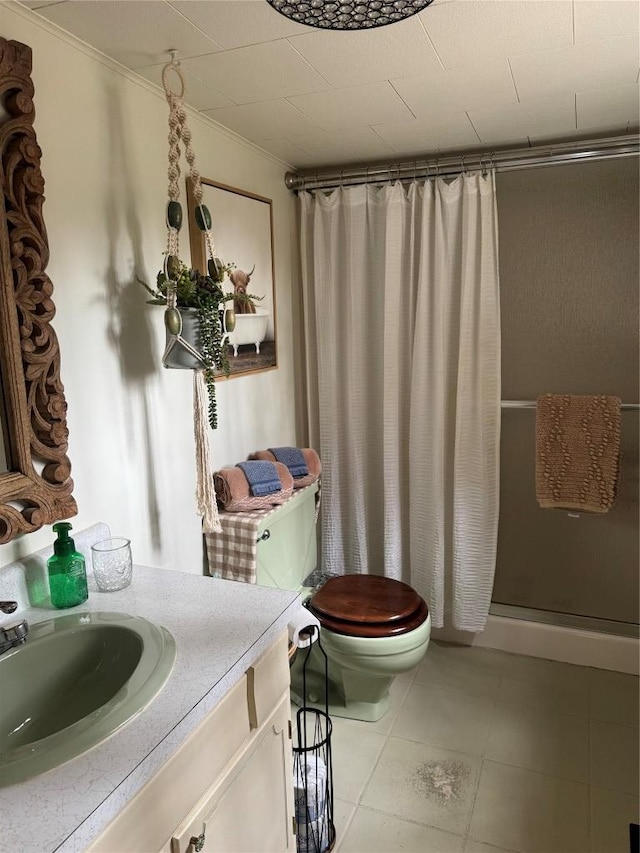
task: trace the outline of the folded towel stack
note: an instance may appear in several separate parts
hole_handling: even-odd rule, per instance
[[[256,461],[243,462],[236,464],[243,472],[249,484],[251,494],[256,497],[260,497],[280,491],[282,487],[277,470],[274,463],[268,461],[258,460]]]
[[[611,396],[548,395],[538,397],[536,419],[536,486],[538,503],[544,508],[568,509],[594,513],[606,513],[612,506],[616,498],[620,444],[620,398]]]
[[[320,478],[322,468],[320,460],[316,451],[310,448],[279,447],[258,451],[250,455],[250,459],[255,460],[277,461],[286,464],[293,478],[293,488],[298,489],[312,484]]]
[[[214,484],[218,505],[227,512],[250,512],[256,510],[269,509],[274,506],[284,503],[293,493],[293,479],[286,465],[279,462],[271,462],[279,483],[279,490],[270,492],[264,490],[275,486],[274,478],[264,469],[262,474],[256,473],[256,469],[249,469],[249,475],[252,479],[252,484],[242,468],[250,463],[243,463],[239,466],[224,468],[214,474]]]
[[[294,447],[279,447],[277,448],[268,448],[269,452],[274,456],[277,461],[281,462],[287,466],[294,479],[307,476],[309,472],[307,464],[301,449]]]

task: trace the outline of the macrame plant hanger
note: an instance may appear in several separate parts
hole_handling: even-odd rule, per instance
[[[162,70],[162,81],[169,108],[169,135],[167,227],[167,248],[164,265],[164,270],[167,281],[165,319],[167,333],[167,344],[161,361],[166,368],[169,354],[177,346],[182,347],[202,365],[202,369],[193,369],[194,423],[197,480],[196,493],[197,513],[202,516],[203,532],[221,532],[221,528],[213,483],[213,473],[210,454],[205,382],[203,372],[208,366],[202,356],[182,334],[182,317],[177,308],[177,286],[180,273],[179,252],[179,233],[182,222],[182,209],[179,201],[180,155],[180,140],[183,144],[196,204],[195,217],[199,228],[203,231],[207,251],[208,265],[218,270],[222,265],[216,255],[211,230],[211,219],[209,211],[202,203],[203,192],[199,173],[195,166],[195,159],[183,101],[185,82],[175,51],[170,51],[172,59]],[[177,93],[172,91],[168,82],[168,72],[173,72],[179,80],[181,90]]]

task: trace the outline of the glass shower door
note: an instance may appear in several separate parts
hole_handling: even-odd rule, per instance
[[[496,179],[500,242],[502,354],[502,399],[531,400],[544,393],[616,394],[626,403],[638,402],[639,303],[638,284],[638,161],[631,159],[584,163],[498,174]],[[607,514],[572,517],[566,512],[539,508],[535,491],[535,409],[502,409],[501,470],[501,496],[497,564],[491,612],[631,634],[639,619],[638,446],[639,410],[622,412],[622,448],[617,502]]]

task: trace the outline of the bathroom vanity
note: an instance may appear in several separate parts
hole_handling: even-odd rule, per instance
[[[265,853],[287,853],[296,849],[291,798],[293,773],[292,763],[287,635],[286,631],[253,665],[182,746],[89,847],[90,853],[140,853],[145,850],[166,853],[191,853],[198,848],[212,853],[247,850]]]
[[[107,610],[141,616],[166,627],[177,641],[177,658],[172,672],[162,691],[140,714],[99,745],[55,769],[24,782],[0,789],[1,853],[18,850],[69,853],[108,851],[122,853],[193,853],[198,848],[210,853],[234,850],[295,851],[288,659],[286,626],[300,604],[296,593],[163,570],[135,567],[132,586],[115,594],[90,590],[89,600],[72,612]],[[44,608],[20,608],[19,615],[34,624],[58,614]]]

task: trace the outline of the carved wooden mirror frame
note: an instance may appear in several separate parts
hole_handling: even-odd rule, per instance
[[[31,49],[26,45],[0,37],[0,144],[2,193],[0,199],[0,375],[4,400],[4,440],[9,472],[0,474],[0,544],[76,513],[77,507],[72,495],[73,484],[67,450],[66,402],[60,376],[60,357],[57,337],[50,324],[56,310],[51,298],[53,286],[45,271],[49,257],[47,234],[42,214],[44,182],[40,168],[41,153],[33,127],[34,115]]]

